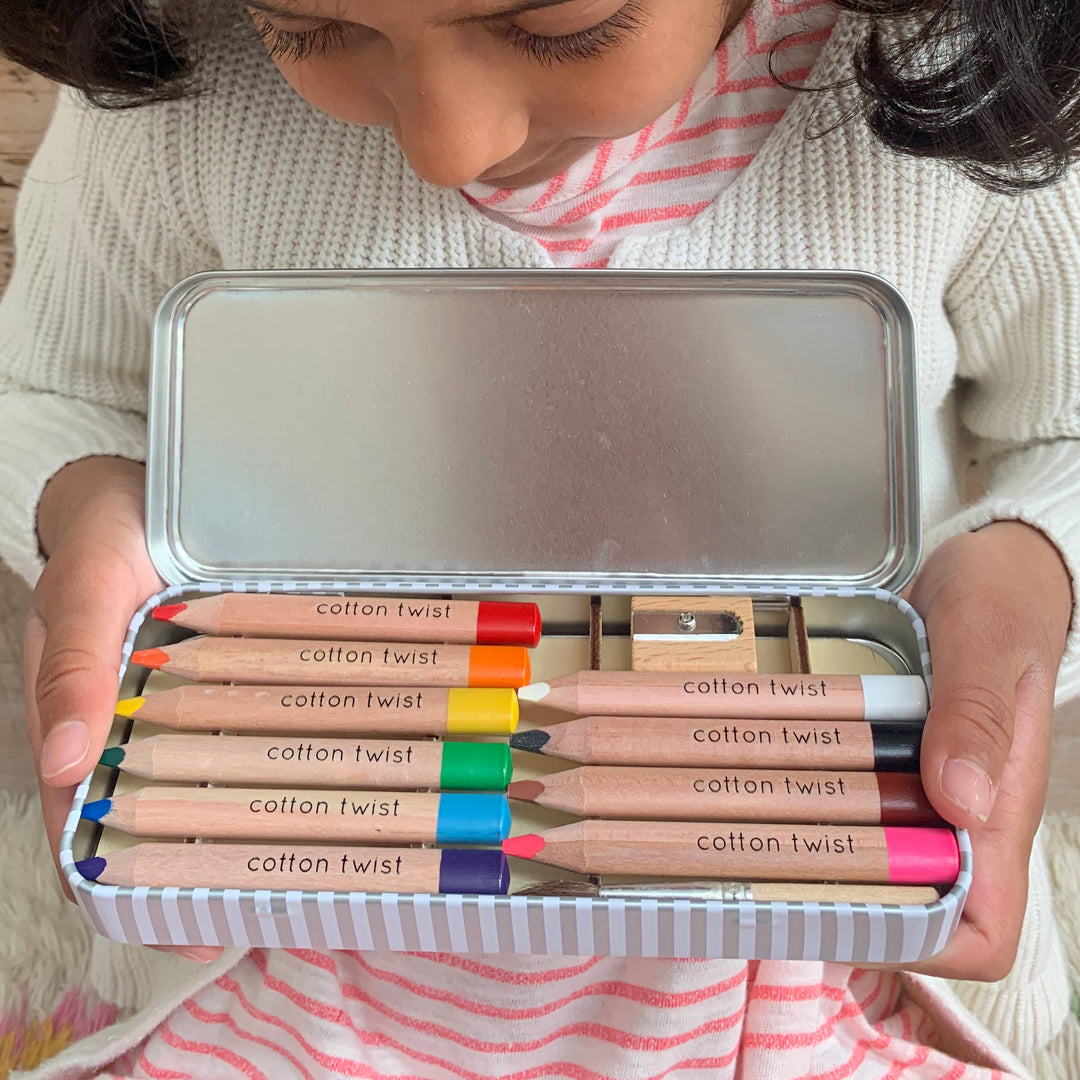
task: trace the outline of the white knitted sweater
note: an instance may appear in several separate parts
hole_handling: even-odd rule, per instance
[[[16,219],[17,269],[0,307],[0,555],[31,581],[40,569],[34,517],[43,485],[62,465],[90,454],[143,455],[150,318],[159,300],[172,284],[195,271],[220,268],[375,267],[545,267],[551,262],[538,243],[486,218],[457,192],[430,187],[413,174],[387,131],[346,126],[313,110],[285,84],[258,45],[228,40],[206,62],[207,91],[183,102],[124,112],[98,113],[67,92],[26,180]],[[1055,188],[1018,198],[997,198],[957,178],[943,166],[889,155],[855,122],[829,129],[852,103],[841,93],[799,95],[749,168],[689,227],[620,243],[610,266],[680,268],[851,268],[878,273],[896,285],[914,309],[919,331],[923,490],[928,549],[946,536],[1001,518],[1022,518],[1054,539],[1078,580],[1080,552],[1080,173]],[[979,1009],[1009,1012],[1007,1041],[1023,1053],[1050,1036],[1063,1017],[1064,978],[1038,872],[1011,1005],[994,992]],[[958,494],[966,431],[993,443],[1000,456],[986,498],[965,509]],[[857,31],[843,15],[808,82],[831,84],[846,75]],[[1061,699],[1080,691],[1080,637],[1075,622],[1058,688]],[[807,127],[829,133],[808,140]]]
[[[384,267],[544,267],[552,264],[539,244],[477,213],[457,191],[429,187],[413,174],[387,131],[345,125],[316,112],[286,86],[257,43],[229,41],[207,60],[208,91],[184,102],[119,113],[96,112],[64,93],[49,133],[27,176],[16,219],[17,269],[0,309],[0,555],[30,580],[41,569],[33,522],[43,484],[64,464],[89,454],[143,455],[150,317],[166,289],[190,273],[215,268]],[[848,104],[841,94],[799,94],[754,161],[713,206],[685,228],[619,244],[612,267],[715,268],[851,268],[878,273],[896,285],[913,308],[919,329],[923,491],[928,547],[948,535],[1003,517],[1021,518],[1042,529],[1062,550],[1076,578],[1080,571],[1080,217],[1080,174],[1058,187],[1020,198],[996,198],[960,180],[940,165],[903,159],[883,151],[863,128],[848,123],[818,139],[806,139],[807,128],[826,129]],[[963,510],[957,488],[964,429],[999,444],[1003,455],[986,499]],[[844,17],[820,57],[809,83],[832,83],[846,72],[855,30]],[[1058,690],[1062,697],[1080,692],[1080,636],[1074,627]]]

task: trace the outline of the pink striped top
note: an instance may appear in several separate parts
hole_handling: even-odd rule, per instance
[[[794,86],[803,85],[834,25],[836,12],[828,0],[758,0],[715,52],[709,65],[679,103],[638,134],[605,142],[553,179],[524,189],[495,188],[475,181],[464,189],[464,195],[490,217],[536,239],[546,249],[556,266],[589,268],[607,265],[621,238],[665,231],[686,223],[710,206],[752,161],[795,94]],[[770,55],[773,69],[787,85],[780,85],[770,72]]]
[[[149,1036],[114,1063],[106,1076],[128,1078],[244,1080],[326,1080],[336,1076],[371,1080],[539,1080],[544,1077],[577,1080],[745,1080],[1005,1080],[1001,1072],[964,1064],[925,1044],[934,1037],[930,1017],[903,1000],[898,973],[861,971],[840,964],[547,957],[496,958],[451,955],[255,950],[168,1015]]]

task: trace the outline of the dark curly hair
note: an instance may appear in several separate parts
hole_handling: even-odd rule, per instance
[[[1063,176],[1080,147],[1080,0],[833,0],[836,6],[864,17],[864,31],[852,61],[861,110],[872,131],[886,146],[906,154],[948,161],[973,180],[997,192],[1016,193],[1053,183]],[[146,0],[0,0],[0,52],[48,77],[80,89],[95,105],[116,108],[175,98],[193,90],[194,46],[209,17],[221,20],[223,7],[237,13],[232,4],[197,0],[152,5]]]

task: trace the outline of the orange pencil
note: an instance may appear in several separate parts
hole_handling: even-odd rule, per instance
[[[760,770],[710,770],[681,768],[582,766],[538,778],[510,782],[507,793],[512,798],[583,817],[662,820],[780,822],[911,825],[941,824],[916,775],[897,773]]]
[[[679,716],[739,719],[775,718],[902,721],[925,719],[928,706],[926,686],[921,677],[894,675],[709,674],[701,673],[634,671],[585,671],[520,688],[519,699],[573,714]]]
[[[519,646],[415,645],[377,642],[321,641],[289,639],[221,638],[198,636],[159,648],[137,651],[131,656],[134,663],[198,682],[257,684],[412,685],[455,687],[517,687],[528,681],[530,669],[527,649]]]
[[[535,603],[415,599],[228,592],[155,607],[153,618],[211,635],[384,641],[537,646],[541,631],[540,612]]]
[[[516,729],[519,715],[516,693],[512,688],[444,688],[434,687],[242,686],[190,684],[117,702],[115,713],[181,731],[286,732],[320,734],[389,734],[406,735],[509,734]]]
[[[611,821],[592,819],[503,840],[504,853],[585,874],[612,874],[675,878],[738,878],[783,881],[829,881],[862,883],[927,885],[952,884],[959,871],[959,851],[954,833],[949,828],[922,828],[751,823]]]

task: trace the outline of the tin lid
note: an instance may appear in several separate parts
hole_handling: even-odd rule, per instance
[[[167,581],[317,580],[422,591],[471,588],[680,589],[806,584],[901,587],[915,571],[920,547],[915,336],[910,312],[894,288],[875,276],[850,272],[496,271],[269,272],[199,274],[170,291],[156,318],[151,383],[147,539],[154,563]]]

